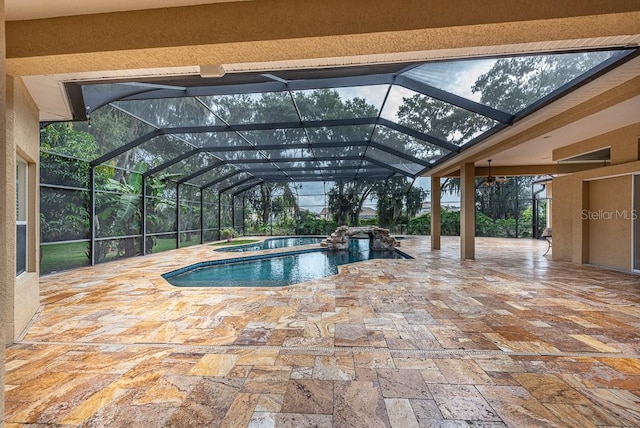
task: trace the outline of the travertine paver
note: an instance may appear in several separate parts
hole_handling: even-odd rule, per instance
[[[638,276],[551,260],[543,255],[546,244],[538,241],[478,238],[477,261],[459,261],[458,238],[444,238],[442,251],[430,251],[428,238],[403,239],[402,250],[414,256],[416,260],[373,260],[343,267],[339,275],[302,284],[275,289],[200,289],[172,288],[159,274],[201,260],[230,257],[205,245],[46,276],[41,279],[42,309],[20,342],[6,348],[6,427],[24,426],[196,427],[347,426],[357,427],[534,426],[640,426],[640,280]]]

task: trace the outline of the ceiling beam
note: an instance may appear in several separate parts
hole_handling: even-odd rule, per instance
[[[492,119],[499,122],[507,124],[511,124],[514,119],[513,115],[490,107],[476,102],[467,98],[462,97],[421,82],[413,78],[403,75],[396,77],[395,83],[406,88],[422,94],[456,106],[469,111]]]
[[[205,189],[216,185],[243,172],[242,170],[238,169],[234,171],[233,171],[210,182],[201,187],[201,189]]]
[[[153,175],[181,161],[199,153],[201,151],[198,149],[194,149],[184,153],[179,156],[168,161],[162,164],[143,173],[143,176],[146,177]]]
[[[226,162],[230,164],[250,164],[273,163],[283,163],[302,162],[325,161],[355,160],[360,160],[363,156],[344,156],[340,157],[330,156],[325,156],[323,157],[299,157],[291,158],[291,157],[264,159],[227,159]],[[246,171],[250,173],[250,170]]]
[[[93,167],[100,165],[128,151],[133,149],[158,136],[162,135],[161,131],[157,129],[141,136],[130,142],[115,149],[110,152],[105,154],[90,162],[90,166]]]
[[[358,170],[358,166],[322,166],[312,169],[315,171],[353,171],[354,173]],[[282,167],[281,171],[288,173],[303,172],[311,170],[309,167],[296,167],[286,168]],[[363,159],[381,167],[380,170],[396,170],[396,168],[391,167],[381,162],[376,161],[368,159]],[[272,172],[275,170],[272,168],[259,168],[250,170],[250,173],[256,174]],[[401,172],[404,174],[408,173],[405,171],[399,170],[396,172]]]
[[[182,178],[182,179],[178,180],[177,184],[182,184],[189,181],[190,180],[206,173],[214,169],[224,165],[227,164],[223,161],[217,161],[207,166],[202,168],[197,171]]]
[[[261,180],[259,177],[255,177],[251,176],[253,177],[248,177],[235,183],[218,190],[219,193],[221,194],[231,189],[239,186],[252,180],[260,179]]]
[[[351,141],[347,142],[337,141],[330,142],[314,143],[310,146],[309,143],[293,143],[271,144],[258,144],[254,146],[250,145],[226,146],[217,146],[203,147],[201,151],[215,153],[232,151],[234,152],[248,150],[262,150],[264,151],[273,150],[302,149],[319,148],[317,149],[330,148],[336,148],[348,146],[353,147],[365,146],[369,143],[362,141]]]
[[[265,182],[262,180],[260,180],[255,183],[252,183],[248,185],[243,187],[239,190],[231,194],[233,195],[230,195],[234,197],[249,190]]]
[[[457,146],[435,137],[433,137],[420,131],[408,127],[383,118],[379,118],[376,123],[378,124],[421,140],[442,148],[450,152],[454,152],[456,153],[460,151],[460,147]]]
[[[293,129],[344,126],[372,125],[377,122],[377,117],[365,117],[363,118],[334,119],[307,121],[298,121],[276,122],[238,124],[198,126],[178,127],[169,127],[161,128],[162,134],[194,134],[205,133],[228,132],[259,131],[266,130]]]
[[[414,175],[407,171],[393,166],[372,158],[366,156],[362,159],[364,160],[371,163],[381,167],[383,168],[408,177],[414,177]],[[365,168],[367,167],[362,165],[361,164],[360,169]]]
[[[161,133],[174,135],[181,134],[195,134],[204,133],[227,132],[260,131],[265,130],[288,129],[318,128],[323,127],[356,126],[371,125],[380,125],[408,135],[452,152],[460,152],[460,147],[419,131],[380,117],[364,117],[362,118],[334,119],[307,121],[296,121],[261,123],[218,125],[179,127],[169,127],[161,128]]]
[[[319,175],[291,176],[290,178],[284,177],[280,178],[268,176],[260,176],[266,182],[319,182],[326,181],[324,182],[335,181],[377,181],[386,179],[390,176],[388,170],[378,175],[364,178],[358,177],[353,174],[340,174],[325,176]],[[392,172],[391,175],[396,174]]]

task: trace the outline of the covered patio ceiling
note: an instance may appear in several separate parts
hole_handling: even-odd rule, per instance
[[[147,163],[146,176],[170,176],[179,183],[238,195],[264,182],[349,181],[374,181],[400,177],[417,178],[436,166],[574,90],[637,56],[638,48],[511,56],[355,67],[230,74],[215,78],[189,76],[149,79],[66,83],[75,119],[86,120],[85,130],[92,133],[90,124],[100,117],[124,125],[125,133],[114,139],[98,141],[100,156],[90,160],[92,166],[122,164],[122,159]]]

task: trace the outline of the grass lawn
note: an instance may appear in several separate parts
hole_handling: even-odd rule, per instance
[[[89,242],[78,242],[76,243],[67,243],[51,245],[45,245],[41,246],[41,261],[40,270],[42,274],[51,273],[57,271],[83,266],[89,266],[88,252]]]
[[[47,245],[41,246],[42,255],[41,259],[40,272],[44,274],[90,265],[88,256],[89,242],[78,242],[76,243],[66,243]],[[169,238],[156,238],[152,249],[152,253],[158,253],[176,248],[176,240],[174,236]],[[221,242],[211,245],[216,246],[238,245],[254,243],[260,241],[252,239],[237,239],[230,242]],[[192,239],[191,241],[181,242],[181,247],[186,247],[200,244],[200,239]]]
[[[40,246],[42,254],[40,269],[41,273],[44,274],[90,265],[88,256],[89,242],[78,242],[76,243],[65,243]],[[171,250],[176,248],[176,240],[174,236],[171,238],[156,238],[155,243],[152,249],[152,253],[158,253],[164,251]],[[199,244],[199,240],[192,240],[194,241],[180,243],[184,247]]]
[[[170,238],[156,238],[152,249],[152,253],[157,253],[169,250],[176,249],[176,240],[175,236]]]

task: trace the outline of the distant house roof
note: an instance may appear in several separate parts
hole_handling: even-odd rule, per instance
[[[369,207],[363,207],[360,213],[360,218],[372,218],[377,216],[377,212],[376,210]]]

